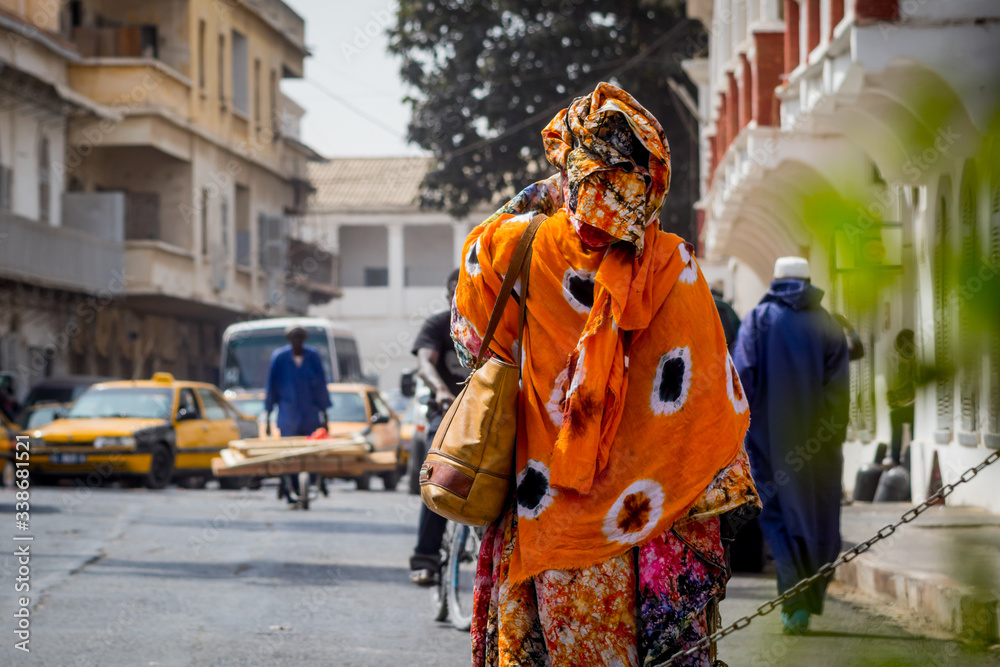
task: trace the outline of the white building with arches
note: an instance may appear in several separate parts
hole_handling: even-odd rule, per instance
[[[771,277],[774,259],[785,254],[808,257],[815,282],[826,291],[825,307],[848,317],[864,339],[866,357],[852,364],[849,440],[845,447],[845,486],[851,490],[858,465],[872,460],[878,442],[890,442],[887,380],[895,336],[904,329],[914,330],[919,363],[932,372],[918,389],[912,449],[912,496],[920,501],[939,479],[947,484],[1000,446],[1000,303],[984,303],[984,295],[1000,295],[1000,74],[1000,4],[962,0],[719,0],[689,4],[689,13],[702,21],[709,33],[709,57],[687,61],[684,68],[699,88],[702,153],[702,246],[709,260],[727,260],[733,273],[735,305],[742,314],[757,303]],[[957,490],[948,502],[978,505],[1000,513],[1000,469],[990,469]]]
[[[311,307],[310,313],[348,324],[356,335],[365,376],[378,377],[380,389],[398,388],[402,371],[416,367],[410,349],[426,317],[450,307],[445,298],[445,283],[450,273],[459,266],[464,241],[472,227],[491,214],[484,209],[457,220],[445,211],[425,209],[420,204],[422,181],[433,165],[433,158],[411,157],[377,157],[369,158],[333,158],[325,162],[309,162],[309,178],[315,189],[301,227],[302,238],[328,249],[339,260],[337,283],[342,297],[324,305]]]

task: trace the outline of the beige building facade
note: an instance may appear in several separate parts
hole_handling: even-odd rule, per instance
[[[114,112],[74,93],[68,83],[68,63],[79,57],[73,46],[58,29],[58,15],[50,15],[39,3],[1,2],[0,7],[0,371],[13,376],[16,393],[23,397],[31,383],[48,375],[69,373],[82,356],[74,346],[83,318],[93,322],[98,311],[124,293],[124,249],[121,236],[123,221],[112,212],[96,227],[66,193],[64,170],[60,169],[66,149],[67,124],[76,117],[117,118]],[[37,18],[38,24],[28,18],[29,13]]]
[[[458,221],[445,212],[420,208],[421,183],[431,165],[432,158],[345,158],[310,164],[310,178],[316,189],[302,223],[310,237],[340,259],[337,282],[343,297],[311,309],[311,314],[327,317],[350,327],[356,335],[364,375],[378,378],[380,389],[398,388],[401,372],[416,366],[410,349],[426,317],[451,307],[446,298],[445,282],[450,273],[460,265],[462,248],[470,229],[490,215],[479,210]]]
[[[61,101],[62,114],[45,124],[44,136],[23,126],[36,116],[11,103],[15,119],[5,123],[0,111],[0,161],[11,142],[32,140],[49,158],[17,156],[23,162],[10,189],[13,207],[41,259],[47,258],[46,241],[69,223],[115,247],[119,279],[112,286],[113,270],[104,260],[85,263],[99,274],[85,290],[68,290],[66,300],[99,293],[105,294],[86,323],[69,311],[52,315],[58,334],[69,325],[74,331],[64,349],[45,352],[53,360],[41,374],[86,373],[130,377],[164,369],[190,379],[216,381],[222,329],[230,323],[245,318],[305,313],[310,304],[335,297],[329,254],[294,237],[287,220],[303,211],[310,189],[305,162],[319,157],[301,142],[297,128],[304,110],[280,92],[282,79],[302,76],[305,48],[303,20],[279,0],[165,0],[161,2],[86,0],[66,3],[0,1],[0,29],[9,22],[18,53],[4,62],[29,62]],[[20,322],[7,323],[8,348],[36,349],[45,336]],[[2,259],[0,272],[22,291],[48,281],[51,267],[29,275]],[[0,360],[4,367],[24,367],[23,350]],[[47,209],[35,194],[38,180],[49,184]]]

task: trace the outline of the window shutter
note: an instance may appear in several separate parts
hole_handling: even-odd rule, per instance
[[[974,304],[969,296],[959,291],[959,321],[960,391],[960,416],[961,430],[969,433],[978,431],[979,376],[979,362],[981,358],[981,347],[972,322]],[[977,226],[976,180],[974,163],[970,160],[966,163],[963,173],[960,197],[961,269],[958,274],[963,285],[967,285],[967,281],[979,267],[979,254]]]
[[[225,290],[226,286],[227,270],[226,263],[225,248],[221,245],[213,245],[210,253],[211,263],[211,279],[213,291],[220,292]]]
[[[259,216],[259,261],[261,269],[269,273],[284,273],[287,251],[286,240],[283,230],[283,218],[279,215],[269,215],[262,213]]]
[[[985,431],[1000,437],[1000,329],[995,322],[989,333],[989,354],[988,413]],[[991,189],[991,210],[989,232],[989,248],[988,255],[994,271],[1000,270],[1000,177],[994,176]],[[1000,277],[994,274],[994,281]]]
[[[161,238],[160,212],[161,212],[160,199],[159,193],[135,192],[127,192],[126,197],[126,212],[125,231],[126,239],[154,240]]]
[[[861,413],[866,430],[873,438],[876,431],[875,388],[875,358],[874,349],[875,313],[870,309],[862,314],[859,320],[858,332],[868,353],[860,360],[861,368],[861,390],[862,394],[861,407]]]
[[[860,401],[861,372],[859,364],[850,362],[849,367],[850,391],[849,416],[849,423],[857,437],[864,428],[861,416]],[[857,324],[856,310],[854,306],[857,302],[856,281],[854,276],[850,274],[845,274],[843,279],[845,284],[845,314],[850,322],[856,326]],[[866,349],[866,356],[870,356],[873,352]]]
[[[937,424],[938,430],[951,430],[953,426],[953,403],[954,397],[951,339],[948,308],[949,304],[948,294],[950,262],[948,262],[949,244],[949,222],[948,199],[941,191],[949,185],[943,179],[939,187],[938,206],[935,224],[936,247],[934,252],[934,339],[936,377]]]
[[[876,431],[874,353],[875,314],[870,309],[862,310],[856,306],[860,302],[859,291],[865,288],[863,277],[847,273],[844,277],[845,287],[844,309],[848,319],[855,328],[865,348],[865,355],[860,361],[849,363],[850,394],[849,423],[858,439],[865,442],[873,438]]]

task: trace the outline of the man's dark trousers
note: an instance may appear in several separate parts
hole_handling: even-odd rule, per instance
[[[426,505],[422,505],[418,525],[418,541],[413,554],[410,559],[410,570],[429,569],[436,572],[440,566],[440,553],[443,537],[448,520],[428,509]],[[429,448],[434,439],[442,421],[443,415],[439,414],[430,419],[427,434],[427,448]]]
[[[288,496],[289,487],[297,497],[300,493],[300,488],[298,474],[283,474],[279,479],[280,488],[288,503],[291,505],[292,501]],[[300,430],[290,435],[294,437],[302,437],[312,435],[313,431],[303,432]],[[310,484],[318,484],[319,476],[317,473],[310,473]]]

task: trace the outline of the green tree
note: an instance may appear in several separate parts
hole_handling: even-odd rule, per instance
[[[612,81],[631,93],[659,119],[671,144],[673,181],[661,215],[661,227],[694,240],[694,203],[698,195],[696,123],[669,89],[668,80],[687,82],[679,63],[702,52],[708,39],[698,22],[686,19],[683,1],[667,0],[400,0],[396,24],[389,29],[390,50],[402,58],[401,77],[416,92],[407,99],[413,108],[407,138],[438,156],[437,166],[427,176],[425,205],[447,208],[453,215],[462,215],[479,203],[489,203],[553,172],[544,157],[540,131],[556,113],[575,98],[590,93],[600,81]]]

